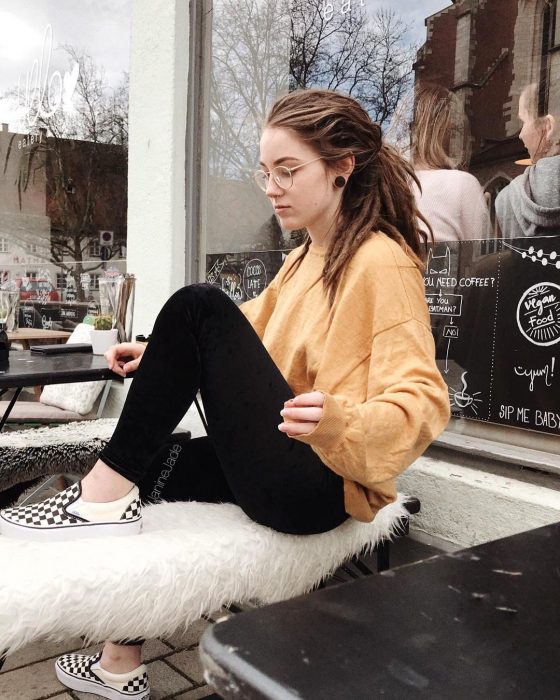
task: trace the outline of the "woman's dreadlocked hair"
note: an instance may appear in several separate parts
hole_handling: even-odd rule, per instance
[[[417,209],[411,187],[411,181],[418,181],[411,166],[391,147],[382,143],[381,129],[355,99],[331,90],[310,89],[294,91],[279,99],[273,106],[264,123],[265,128],[288,128],[316,150],[328,167],[336,169],[336,162],[351,155],[355,158],[355,167],[345,186],[334,232],[325,259],[323,274],[323,283],[332,303],[343,272],[357,250],[375,231],[381,231],[400,244],[422,270],[427,237],[418,226],[419,219],[429,226]],[[294,271],[307,253],[311,240],[306,236],[302,255],[295,261]]]

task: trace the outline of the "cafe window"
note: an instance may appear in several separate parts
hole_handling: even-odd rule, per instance
[[[100,257],[101,253],[101,246],[99,240],[94,240],[90,243],[89,248],[89,255],[92,257]]]
[[[283,2],[276,0],[217,0],[210,5],[199,1],[201,22],[199,40],[204,59],[198,67],[206,111],[198,116],[199,144],[203,144],[198,213],[190,228],[200,231],[200,277],[220,287],[239,303],[268,285],[287,251],[300,243],[300,232],[283,231],[266,198],[250,180],[258,159],[260,125],[275,97],[291,89],[317,87],[338,89],[354,95],[382,127],[386,139],[412,161],[424,190],[416,193],[420,209],[431,222],[436,242],[430,245],[425,280],[438,363],[448,387],[453,413],[449,431],[560,453],[560,235],[560,211],[544,225],[518,210],[514,192],[527,168],[537,160],[560,155],[560,82],[558,2],[547,0],[524,3],[508,0],[498,5],[480,0],[421,0],[407,6],[370,0]],[[441,115],[448,115],[436,160],[426,162],[427,146],[436,143],[434,124]],[[447,215],[450,191],[461,205],[461,214]],[[429,138],[422,147],[420,110],[424,109]],[[557,167],[558,158],[543,163],[548,171]],[[537,136],[548,123],[550,139]],[[458,186],[466,193],[457,197]]]
[[[99,284],[100,274],[96,273],[90,273],[90,287],[92,291],[98,291],[99,289]]]
[[[85,5],[77,12],[74,4],[32,1],[7,5],[0,13],[4,39],[0,77],[0,217],[0,266],[9,271],[12,279],[21,278],[27,265],[37,266],[38,276],[47,286],[63,288],[71,269],[72,291],[64,301],[70,308],[53,308],[65,305],[54,298],[50,300],[53,329],[69,330],[88,313],[91,293],[98,302],[98,290],[86,290],[80,282],[81,276],[89,273],[100,274],[106,263],[100,263],[99,230],[113,231],[117,241],[127,242],[128,85],[131,0],[117,0],[105,5]],[[126,272],[126,257],[115,257],[110,263],[120,272]],[[41,301],[27,298],[24,303],[37,306],[37,313],[32,316],[40,326]]]

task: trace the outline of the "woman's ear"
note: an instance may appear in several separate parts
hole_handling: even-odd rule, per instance
[[[353,154],[349,154],[349,155],[337,161],[335,166],[336,174],[345,177],[347,181],[353,171],[355,167],[355,159]]]
[[[543,119],[544,132],[546,140],[550,140],[555,132],[556,128],[556,120],[554,116],[548,113]]]

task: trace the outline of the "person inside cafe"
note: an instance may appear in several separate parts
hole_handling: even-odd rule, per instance
[[[442,86],[421,82],[416,88],[412,129],[411,159],[420,185],[413,186],[418,208],[431,226],[435,242],[479,239],[489,237],[490,219],[487,202],[482,187],[473,175],[461,169],[458,160],[450,155],[453,141],[463,143],[467,141],[468,123],[454,94]]]
[[[370,522],[379,510],[396,499],[395,477],[408,467],[446,426],[449,416],[448,391],[436,366],[422,275],[426,236],[418,225],[422,219],[410,187],[415,178],[412,167],[382,140],[381,130],[356,100],[331,90],[294,91],[275,102],[265,121],[260,144],[260,165],[254,176],[285,230],[306,229],[305,242],[289,254],[278,274],[260,296],[238,307],[218,288],[198,283],[178,290],[161,308],[148,345],[123,343],[107,353],[108,365],[121,376],[137,370],[114,434],[90,472],[79,482],[42,503],[4,510],[0,515],[1,535],[46,541],[74,538],[76,547],[87,547],[87,537],[140,534],[142,501],[151,501],[158,480],[157,499],[236,503],[253,521],[280,532],[305,536],[334,529],[349,517]],[[138,640],[129,645],[107,642],[101,655],[66,654],[55,663],[58,677],[67,687],[119,699],[149,689]],[[208,436],[183,443],[172,468],[167,468],[164,479],[156,456],[200,390],[208,425]]]
[[[533,82],[521,91],[518,114],[522,125],[519,137],[529,153],[531,165],[501,190],[496,199],[495,206],[496,215],[502,234],[505,238],[545,235],[557,235],[560,231],[560,124],[559,115],[550,113],[548,105],[548,93],[545,86]]]

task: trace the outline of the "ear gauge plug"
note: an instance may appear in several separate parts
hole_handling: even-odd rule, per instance
[[[335,178],[334,183],[335,187],[338,188],[342,188],[345,186],[346,182],[346,178],[344,178],[344,177],[340,175]]]

